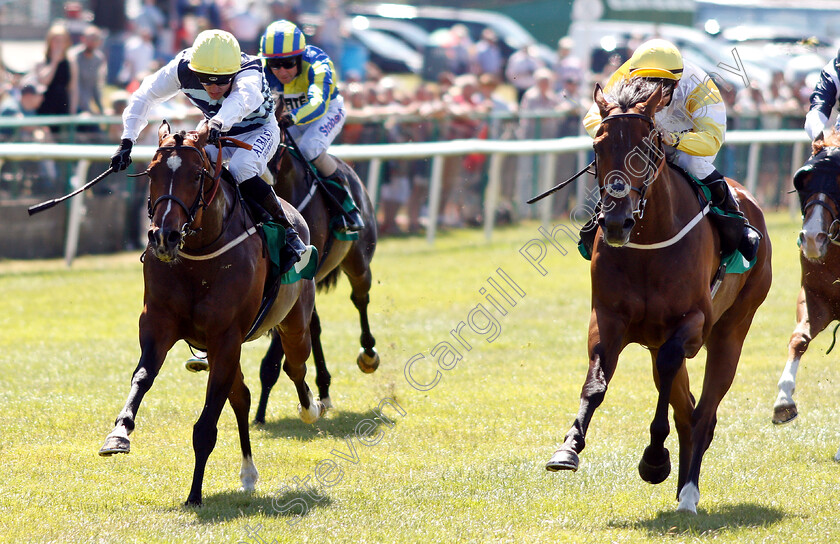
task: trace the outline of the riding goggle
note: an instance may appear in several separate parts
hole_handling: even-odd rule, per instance
[[[277,57],[273,58],[266,58],[266,65],[270,68],[280,69],[280,68],[288,70],[293,68],[297,66],[298,57]]]
[[[235,74],[227,74],[221,75],[196,72],[195,73],[201,84],[206,86],[213,85],[223,86],[231,82]]]

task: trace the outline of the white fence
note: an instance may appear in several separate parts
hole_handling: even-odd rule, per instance
[[[580,169],[586,164],[585,152],[592,149],[591,138],[584,136],[556,139],[504,141],[484,140],[458,140],[442,142],[364,145],[333,145],[330,152],[345,160],[370,160],[370,166],[366,183],[372,202],[376,203],[380,170],[383,160],[432,158],[428,208],[427,241],[434,243],[442,188],[443,158],[478,153],[490,155],[488,177],[484,198],[484,229],[487,240],[491,239],[501,183],[501,159],[508,155],[546,155],[547,165],[538,181],[539,192],[549,189],[556,180],[556,155],[561,154],[577,154]],[[72,181],[74,188],[85,184],[90,161],[108,161],[115,150],[115,145],[47,144],[28,143],[0,143],[0,160],[34,160],[47,159],[76,161],[77,165]],[[791,176],[803,162],[810,141],[802,129],[782,131],[732,131],[727,134],[726,145],[749,145],[746,179],[743,184],[754,193],[758,177],[760,151],[763,144],[794,144],[791,165]],[[64,257],[70,265],[75,255],[79,224],[84,210],[78,197],[71,204]],[[551,196],[538,203],[538,217],[545,225],[551,221]],[[151,160],[156,148],[152,146],[136,146],[131,154],[134,158],[145,161]],[[579,202],[582,198],[585,180],[579,178],[576,187]]]

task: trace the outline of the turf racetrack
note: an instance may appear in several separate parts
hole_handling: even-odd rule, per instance
[[[840,369],[826,353],[831,334],[819,336],[802,362],[796,396],[801,416],[787,426],[773,426],[769,419],[793,324],[800,269],[794,240],[800,226],[785,214],[772,214],[768,220],[774,248],[774,284],[748,335],[735,383],[721,405],[715,440],[704,459],[697,517],[676,513],[676,469],[664,483],[654,487],[640,480],[636,467],[647,441],[655,399],[648,354],[636,345],[625,350],[605,401],[593,419],[578,473],[549,473],[543,468],[573,420],[587,364],[585,346],[589,304],[588,265],[567,242],[565,256],[542,238],[535,223],[497,230],[490,245],[477,230],[443,233],[433,248],[420,238],[384,239],[376,253],[370,312],[382,364],[376,374],[364,375],[356,368],[359,328],[346,281],[318,300],[335,409],[311,427],[298,421],[293,384],[282,374],[270,401],[267,425],[250,430],[260,478],[254,496],[238,492],[240,455],[232,411],[226,407],[220,420],[218,442],[207,466],[202,509],[183,508],[193,471],[192,427],[202,407],[206,376],[185,372],[186,345],[177,344],[140,408],[129,454],[102,459],[96,454],[124,402],[139,354],[136,324],[141,307],[142,274],[137,252],[105,257],[84,257],[67,270],[61,261],[0,263],[0,542],[406,542],[840,542],[840,518],[836,515],[840,467],[831,459],[840,444]],[[245,346],[242,367],[254,398],[259,392],[259,361],[268,343],[264,338]],[[689,360],[693,392],[700,392],[702,359]],[[546,252],[537,268],[519,252],[525,245],[536,256],[542,243]],[[666,444],[676,465],[677,440],[673,431]],[[314,388],[314,370],[310,363],[309,385]]]

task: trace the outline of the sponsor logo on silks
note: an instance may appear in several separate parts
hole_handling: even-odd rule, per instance
[[[285,106],[287,110],[293,110],[301,107],[308,103],[308,96],[305,94],[301,94],[297,95],[285,95],[284,98]]]
[[[272,137],[271,132],[267,129],[265,129],[262,134],[258,137],[252,145],[252,150],[258,155],[263,155],[266,149],[270,147],[270,142],[272,141]]]
[[[326,136],[328,136],[336,125],[340,122],[344,115],[344,111],[340,111],[332,118],[331,118],[326,122],[320,125],[319,131]]]

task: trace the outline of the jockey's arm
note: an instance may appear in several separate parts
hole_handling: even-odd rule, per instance
[[[175,97],[180,89],[180,85],[177,73],[180,55],[154,73],[145,78],[138,89],[131,96],[123,113],[123,131],[121,139],[128,139],[135,142],[148,123],[148,116],[153,106]]]
[[[689,94],[684,106],[685,112],[691,120],[692,128],[686,132],[672,135],[677,143],[676,149],[695,156],[713,156],[720,150],[725,138],[726,118],[726,108],[717,86],[711,79],[707,78],[704,82],[698,84],[696,88]]]
[[[840,79],[836,67],[836,60],[832,59],[821,71],[820,78],[810,98],[810,109],[806,116],[805,129],[812,141],[824,129],[828,122],[832,109],[837,102],[840,94]]]
[[[230,94],[224,99],[219,110],[213,118],[222,121],[221,132],[228,132],[232,126],[239,122],[256,109],[263,103],[264,97],[262,93],[263,87],[262,73],[254,68],[247,68],[237,74],[233,81]]]
[[[330,99],[333,87],[333,75],[327,62],[315,61],[309,68],[308,73],[304,75],[308,78],[310,83],[307,92],[307,103],[292,111],[293,116],[296,124],[308,124],[318,119],[324,115],[329,107]]]

